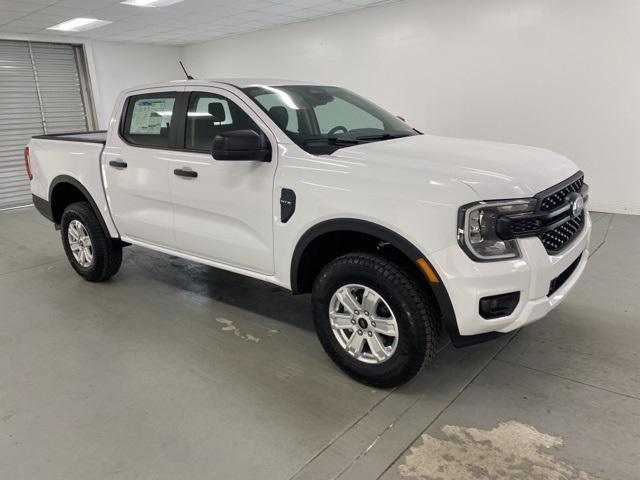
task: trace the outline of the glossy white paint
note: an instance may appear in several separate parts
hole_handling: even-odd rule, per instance
[[[117,127],[110,129],[101,161],[104,174],[104,184],[112,215],[121,235],[129,238],[152,243],[159,246],[175,247],[175,238],[173,224],[174,219],[169,184],[169,172],[176,153],[170,149],[146,148],[130,145],[121,138]],[[184,90],[182,86],[173,86],[169,88],[147,89],[143,91],[132,90],[132,93],[177,92]],[[128,167],[122,169],[111,166],[110,161],[125,161]],[[117,126],[118,122],[111,123]]]
[[[169,160],[169,185],[173,205],[175,249],[197,256],[265,274],[274,275],[273,246],[273,181],[278,163],[277,148],[270,162],[216,161],[210,153],[187,152],[176,152]],[[188,86],[187,91],[206,92],[224,96],[247,112],[266,134],[273,145],[277,144],[274,136],[258,114],[250,109],[249,105],[230,91],[208,85]],[[188,168],[197,172],[198,178],[186,178],[173,175],[173,169]]]
[[[35,139],[29,141],[32,172],[34,177],[31,183],[31,190],[33,194],[45,199],[49,199],[51,183],[60,175],[65,175],[74,179],[84,186],[95,202],[103,218],[111,236],[117,238],[119,233],[112,219],[102,181],[100,159],[103,148],[102,144],[75,142],[65,142]]]
[[[581,237],[560,255],[549,256],[537,238],[519,239],[522,259],[480,264],[469,259],[456,242],[458,207],[475,201],[529,197],[558,183],[579,171],[571,160],[546,150],[522,146],[423,135],[344,148],[331,155],[314,156],[297,147],[240,89],[227,84],[197,80],[175,82],[123,91],[113,112],[102,162],[105,189],[110,209],[123,240],[264,280],[289,288],[293,252],[300,238],[313,226],[330,219],[361,219],[389,228],[413,244],[432,263],[450,293],[461,333],[467,335],[492,331],[508,331],[541,317],[562,300],[583,271],[591,227],[589,219]],[[275,155],[271,163],[251,162],[218,162],[207,154],[126,146],[116,133],[125,98],[134,93],[183,90],[210,91],[227,96],[254,118],[271,140]],[[71,171],[88,180],[95,191],[99,173],[100,149],[88,144],[42,140],[32,142],[37,173],[43,163],[57,171]],[[520,290],[525,300],[510,317],[484,321],[476,312],[480,297]],[[566,268],[583,252],[583,262],[566,285],[550,298],[545,297],[550,281]],[[279,220],[279,198],[282,187],[295,190],[297,198],[296,212],[286,225]],[[187,180],[173,176],[173,168],[189,167],[199,172],[196,179]],[[107,163],[118,157],[130,164],[126,170],[114,170]],[[70,161],[64,155],[74,149],[84,158],[82,163]],[[34,193],[43,195],[47,178],[34,182]]]
[[[576,172],[577,168],[573,162],[564,157],[547,150],[532,147],[492,142],[423,135],[400,139],[359,145],[343,151],[351,156],[361,154],[371,168],[378,169],[388,167],[400,172],[413,171],[427,179],[439,181],[454,179],[470,186],[483,200],[517,198],[533,195],[567,178]]]

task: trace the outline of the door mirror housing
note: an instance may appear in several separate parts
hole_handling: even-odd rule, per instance
[[[253,130],[234,130],[221,133],[215,136],[212,146],[212,155],[215,160],[226,161],[254,161],[271,162],[272,149],[269,141],[264,133],[259,133]]]

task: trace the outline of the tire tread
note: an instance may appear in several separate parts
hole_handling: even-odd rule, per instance
[[[348,253],[337,258],[325,266],[318,276],[314,284],[314,292],[336,272],[345,269],[361,268],[375,271],[381,280],[393,286],[395,290],[400,290],[415,315],[415,324],[411,327],[422,347],[400,373],[392,378],[369,378],[355,372],[343,363],[339,355],[323,341],[323,345],[331,358],[347,373],[361,382],[377,387],[391,387],[405,383],[415,376],[421,369],[432,361],[436,353],[438,331],[436,327],[438,323],[438,313],[414,278],[403,270],[399,265],[383,257],[368,253]],[[313,305],[315,321],[321,320],[324,314],[321,303],[314,300]],[[408,315],[409,321],[413,320],[413,315]]]
[[[119,271],[122,261],[122,246],[118,241],[110,238],[104,231],[89,202],[75,202],[65,208],[62,218],[61,236],[65,252],[72,266],[81,277],[92,282],[105,282]],[[78,265],[68,245],[66,237],[67,233],[67,226],[72,219],[76,217],[81,220],[90,235],[93,246],[94,258],[96,263],[95,268],[84,269]]]

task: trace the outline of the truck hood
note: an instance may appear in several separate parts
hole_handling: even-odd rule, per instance
[[[346,148],[336,151],[333,156],[344,160],[357,158],[367,165],[380,165],[393,166],[394,170],[403,168],[409,175],[422,175],[428,180],[456,181],[469,185],[483,200],[530,197],[566,179],[578,171],[578,167],[566,157],[540,148],[493,142],[442,137],[430,135],[417,135],[396,139],[369,143]]]

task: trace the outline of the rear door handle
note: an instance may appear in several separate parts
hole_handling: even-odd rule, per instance
[[[175,175],[178,176],[193,178],[196,178],[198,175],[197,171],[184,169],[175,169],[174,172]]]
[[[120,159],[116,160],[109,161],[109,165],[112,167],[116,168],[121,169],[127,168],[127,163]]]

